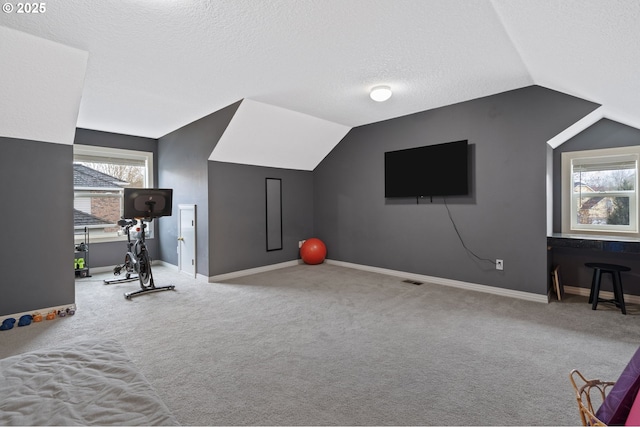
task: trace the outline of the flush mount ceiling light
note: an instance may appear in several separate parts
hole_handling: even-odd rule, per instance
[[[371,89],[370,94],[371,99],[377,102],[382,102],[388,100],[392,95],[391,87],[382,85],[384,86],[377,86]]]

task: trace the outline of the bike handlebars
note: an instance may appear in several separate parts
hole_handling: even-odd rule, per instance
[[[121,227],[130,227],[136,223],[136,220],[130,219],[121,219],[116,223]]]

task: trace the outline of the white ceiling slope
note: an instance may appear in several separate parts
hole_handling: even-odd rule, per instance
[[[640,67],[640,2],[636,0],[196,0],[59,0],[46,3],[47,11],[37,15],[0,13],[0,24],[90,53],[77,123],[78,127],[157,138],[241,99],[250,99],[348,127],[371,123],[535,84],[541,85],[602,104],[610,117],[640,127],[640,80],[634,75]],[[386,103],[375,103],[366,96],[370,88],[378,84],[389,84],[395,93]],[[42,91],[46,102],[55,102],[58,94]],[[1,60],[0,75],[4,75],[11,61]],[[28,87],[27,76],[17,87]]]
[[[0,27],[0,100],[0,136],[64,144],[73,144],[88,57],[88,53],[80,50],[4,27]]]
[[[312,171],[349,131],[350,127],[323,120],[312,116],[246,99],[241,103],[228,126],[208,159],[213,160],[235,163]]]

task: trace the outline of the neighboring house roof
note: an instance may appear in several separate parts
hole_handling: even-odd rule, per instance
[[[575,182],[574,183],[574,192],[576,187],[583,187],[583,190],[593,192],[598,191],[598,190],[587,184],[577,181]]]
[[[108,225],[112,223],[103,219],[99,218],[95,216],[79,210],[74,209],[74,227],[82,226],[103,225]]]
[[[580,209],[590,210],[594,207],[604,199],[604,197],[592,197],[588,199],[580,206]]]
[[[594,208],[600,202],[605,199],[605,197],[599,196],[595,196],[587,199],[580,205],[579,210],[590,210]],[[574,192],[576,187],[582,187],[586,191],[592,192],[597,191],[590,186],[581,182],[577,181],[574,184]]]
[[[106,189],[119,190],[128,183],[110,175],[97,171],[81,164],[74,164],[74,189],[85,188],[97,189],[95,188]]]

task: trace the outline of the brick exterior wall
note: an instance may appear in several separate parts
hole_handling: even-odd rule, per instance
[[[108,221],[115,224],[120,218],[120,198],[102,197],[91,198],[91,214],[97,217]]]

